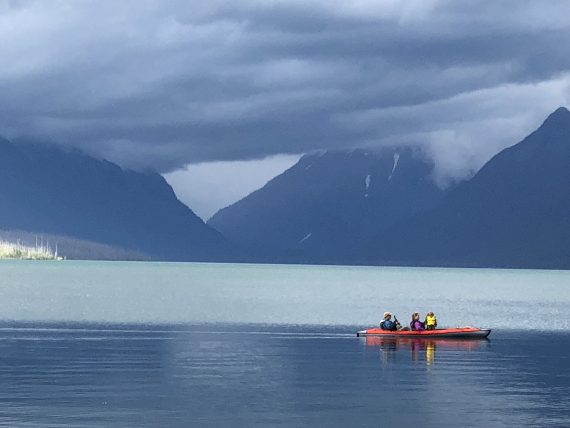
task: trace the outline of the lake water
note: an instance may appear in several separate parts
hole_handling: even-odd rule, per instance
[[[53,426],[104,427],[269,426],[412,426],[570,426],[570,317],[566,314],[570,298],[570,271],[535,271],[196,264],[1,261],[0,274],[0,426],[48,427]],[[354,331],[377,323],[383,310],[390,310],[406,321],[412,312],[434,310],[441,325],[473,325],[494,328],[489,341],[396,341],[355,338]]]

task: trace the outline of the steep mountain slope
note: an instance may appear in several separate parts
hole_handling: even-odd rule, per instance
[[[377,263],[435,265],[518,267],[570,268],[570,112],[564,108],[559,108],[534,132],[521,142],[504,150],[491,159],[471,180],[458,186],[432,211],[400,224],[397,228],[380,234],[360,255],[361,259]]]
[[[327,262],[346,262],[345,258],[366,239],[402,219],[432,207],[445,193],[433,183],[430,177],[433,165],[410,149],[385,149],[379,152],[368,152],[361,150],[328,152],[304,156],[291,168],[242,200],[216,213],[208,223],[230,239],[244,246],[258,250],[258,259],[270,261]]]
[[[0,138],[0,228],[61,235],[112,245],[149,254],[154,258],[170,260],[224,260],[231,256],[229,245],[218,233],[206,225],[188,208],[178,201],[172,189],[160,175],[155,173],[141,173],[125,170],[110,162],[98,160],[77,152],[67,152],[42,146],[14,144]]]

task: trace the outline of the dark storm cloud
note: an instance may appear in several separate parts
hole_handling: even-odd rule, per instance
[[[129,166],[146,167],[167,171],[195,162],[256,158],[281,153],[301,153],[315,149],[384,144],[420,144],[437,159],[443,171],[454,176],[475,167],[500,148],[513,143],[537,126],[544,115],[569,101],[570,31],[566,17],[570,15],[569,2],[360,1],[203,1],[127,1],[33,1],[9,2],[0,4],[0,95],[0,133],[15,139],[44,141],[79,147]]]

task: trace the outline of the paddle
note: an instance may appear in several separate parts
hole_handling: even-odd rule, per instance
[[[396,324],[396,326],[398,330],[401,329],[402,326],[401,325],[398,320],[396,316],[394,314],[394,320]]]

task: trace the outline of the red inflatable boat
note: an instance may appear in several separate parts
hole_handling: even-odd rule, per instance
[[[416,331],[404,330],[395,331],[385,330],[378,328],[373,328],[356,332],[358,337],[371,336],[387,337],[420,338],[443,338],[466,339],[479,339],[486,338],[491,333],[491,329],[483,329],[472,327],[460,327],[458,328],[452,328],[429,330]]]

